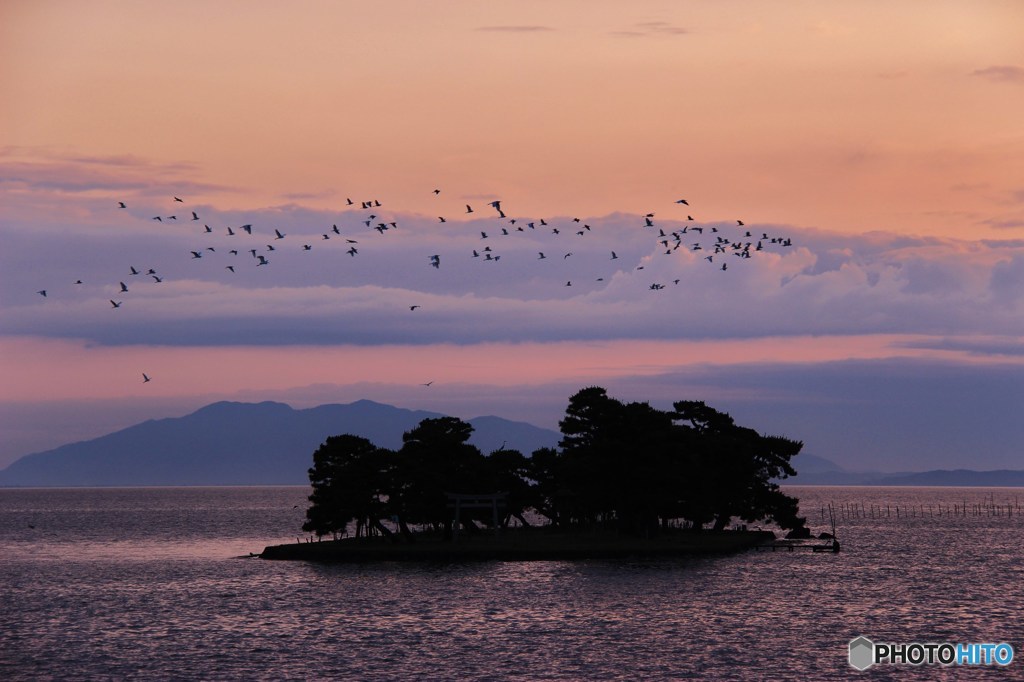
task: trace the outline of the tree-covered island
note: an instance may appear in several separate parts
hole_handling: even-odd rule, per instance
[[[309,474],[312,492],[303,530],[322,538],[329,535],[338,541],[266,548],[265,558],[341,558],[337,552],[370,545],[412,548],[426,543],[463,547],[483,542],[495,547],[495,535],[529,556],[531,545],[557,544],[564,548],[578,539],[604,538],[602,547],[638,547],[637,542],[657,543],[701,533],[704,546],[730,548],[711,539],[736,523],[774,523],[784,529],[802,529],[806,520],[798,516],[797,500],[782,493],[775,481],[796,474],[789,461],[800,451],[803,443],[738,426],[730,416],[696,401],[677,401],[671,410],[658,410],[643,402],[624,403],[608,396],[604,388],[588,387],[572,396],[560,425],[562,436],[557,448],[542,448],[529,455],[503,448],[486,455],[468,442],[473,426],[454,417],[427,419],[405,434],[399,450],[382,449],[363,437],[348,435],[331,436],[315,452]],[[461,509],[456,528],[453,499],[472,497],[500,500],[500,513],[483,505]]]

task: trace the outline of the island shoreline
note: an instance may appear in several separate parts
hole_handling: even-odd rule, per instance
[[[423,534],[414,542],[394,542],[382,537],[300,542],[268,546],[258,556],[263,559],[340,563],[399,562],[552,561],[606,560],[611,559],[653,559],[731,554],[748,550],[775,540],[775,534],[769,531],[757,530],[703,531],[698,533],[686,531],[643,538],[610,533],[572,532],[544,532],[538,529],[527,531],[517,529],[497,535],[461,537],[455,542]]]

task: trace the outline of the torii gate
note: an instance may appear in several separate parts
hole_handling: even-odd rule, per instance
[[[492,509],[495,536],[499,535],[500,526],[498,512],[499,506],[503,509],[507,507],[508,492],[499,492],[487,494],[468,494],[446,493],[448,500],[447,506],[455,509],[453,533],[453,541],[457,541],[460,524],[461,509]]]

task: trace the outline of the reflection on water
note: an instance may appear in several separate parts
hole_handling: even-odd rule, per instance
[[[0,490],[0,675],[5,679],[74,678],[359,679],[844,679],[853,672],[846,662],[846,644],[861,633],[879,641],[1009,641],[1024,659],[1024,588],[1023,515],[840,518],[838,531],[844,550],[838,554],[752,552],[728,557],[681,560],[334,566],[232,558],[293,538],[301,524],[308,490],[295,488],[64,490]],[[825,530],[820,511],[826,504],[922,506],[1023,495],[1021,490],[870,488],[792,488],[815,530]],[[900,667],[870,671],[883,679],[957,679],[968,670]],[[970,670],[971,678],[1020,673],[1019,662],[1011,670]]]

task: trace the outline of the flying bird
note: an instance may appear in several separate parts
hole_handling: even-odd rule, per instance
[[[473,210],[470,205],[467,204],[466,207],[466,213],[472,213],[473,211]]]
[[[183,200],[176,196],[174,198],[175,203],[176,202],[183,202]]]
[[[45,290],[39,290],[37,293],[44,297],[44,298],[47,297],[47,290],[43,289]]]
[[[277,240],[283,239],[286,235],[282,233],[277,229],[274,230],[276,237],[275,235],[275,239],[279,239]]]
[[[689,205],[687,200],[685,199],[680,199],[675,202],[676,203],[678,204]]]
[[[194,211],[192,211],[192,219],[193,221],[197,221],[199,219],[196,212]]]
[[[409,307],[410,311],[414,311],[422,306],[418,305],[412,305],[410,306]]]
[[[118,202],[119,206],[117,207],[122,208],[126,208],[126,204],[122,201],[120,201]]]
[[[113,308],[117,308],[121,307],[122,303],[123,302],[117,302],[113,300],[109,300]]]
[[[258,261],[257,266],[260,266],[268,264],[269,262],[263,255],[259,255],[258,257],[257,255]]]
[[[120,288],[121,293],[125,293],[128,292],[128,288],[126,284],[123,282],[119,282],[120,286],[121,290]]]
[[[143,381],[143,383],[147,383],[151,381],[151,379],[146,373],[142,373]]]

